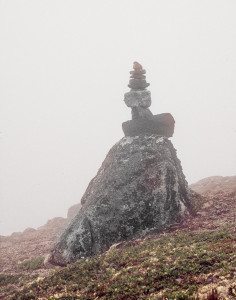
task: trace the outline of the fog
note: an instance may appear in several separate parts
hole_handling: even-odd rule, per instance
[[[0,1],[0,198],[0,233],[4,235],[30,227],[36,228],[52,217],[65,216],[68,208],[72,205],[79,202],[89,182],[93,178],[111,146],[124,136],[120,124],[131,118],[131,113],[123,101],[123,94],[129,90],[127,86],[133,61],[137,60],[145,67],[152,97],[151,109],[153,113],[171,112],[177,122],[172,140],[182,164],[187,180],[191,183],[208,176],[217,175],[229,176],[236,174],[236,17],[236,1],[198,0],[165,1],[151,0],[88,1],[34,0]]]

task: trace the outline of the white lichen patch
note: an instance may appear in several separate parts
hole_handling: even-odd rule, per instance
[[[123,138],[119,144],[123,147],[128,144],[131,144],[133,142],[134,138],[135,137],[126,137],[124,138]]]

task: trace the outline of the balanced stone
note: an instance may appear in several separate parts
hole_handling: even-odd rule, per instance
[[[132,75],[131,74],[130,78],[141,79],[146,79],[146,76],[138,73],[137,75],[136,73]]]
[[[130,71],[130,74],[133,76],[141,74],[146,74],[146,70],[142,69],[140,70],[136,71],[138,70],[134,70]]]
[[[133,78],[129,80],[128,88],[129,86],[131,89],[138,90],[142,90],[146,88],[151,84],[147,83],[145,79],[139,79]]]
[[[132,110],[132,120],[137,120],[144,119],[151,120],[153,119],[153,115],[149,108],[144,108],[141,106],[137,106],[139,107],[133,107]]]
[[[125,103],[128,107],[132,107],[131,108],[140,106],[146,108],[147,108],[151,106],[151,95],[150,91],[144,90],[132,90],[126,93],[125,92],[124,99]]]
[[[171,137],[173,136],[174,131],[175,121],[173,117],[170,113],[166,113],[155,115],[150,115],[147,111],[143,112],[142,111],[142,116],[146,116],[144,117],[140,117],[140,113],[139,112],[139,117],[134,118],[134,109],[132,109],[132,120],[127,121],[123,123],[122,124],[122,128],[125,135],[125,136],[129,136],[131,137],[141,135],[149,135],[156,134],[160,136]]]

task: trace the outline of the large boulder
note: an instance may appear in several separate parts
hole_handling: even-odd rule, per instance
[[[82,206],[77,215],[64,232],[51,253],[49,261],[54,264],[63,265],[83,257],[87,257],[107,250],[112,244],[135,237],[152,230],[159,231],[180,220],[184,214],[192,210],[187,183],[183,174],[180,162],[176,155],[176,151],[171,143],[167,138],[156,135],[147,136],[125,137],[112,147],[95,177],[90,183],[81,201]]]

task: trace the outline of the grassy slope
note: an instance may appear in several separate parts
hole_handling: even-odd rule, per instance
[[[215,282],[218,287],[220,282],[226,287],[228,294],[231,286],[233,293],[233,284],[235,278],[236,260],[235,236],[229,229],[209,231],[199,233],[181,232],[176,232],[171,234],[163,235],[156,239],[150,238],[120,249],[112,249],[105,254],[88,259],[81,260],[69,267],[60,270],[42,280],[35,281],[30,287],[26,287],[20,293],[16,293],[13,299],[88,299],[156,299],[164,297],[171,299],[189,299],[198,293],[200,294],[201,286],[209,285]]]
[[[165,299],[206,299],[209,292],[216,287],[219,295],[218,299],[236,299],[236,233],[235,226],[236,206],[235,195],[220,194],[209,199],[196,218],[188,218],[181,224],[162,234],[149,236],[144,239],[126,242],[114,247],[104,254],[88,259],[83,259],[65,268],[58,268],[54,270],[42,270],[27,272],[22,269],[15,275],[4,274],[0,275],[0,288],[7,296],[0,299],[62,299],[66,300],[79,299]],[[45,271],[50,273],[45,275]],[[208,298],[212,300],[218,298]]]

